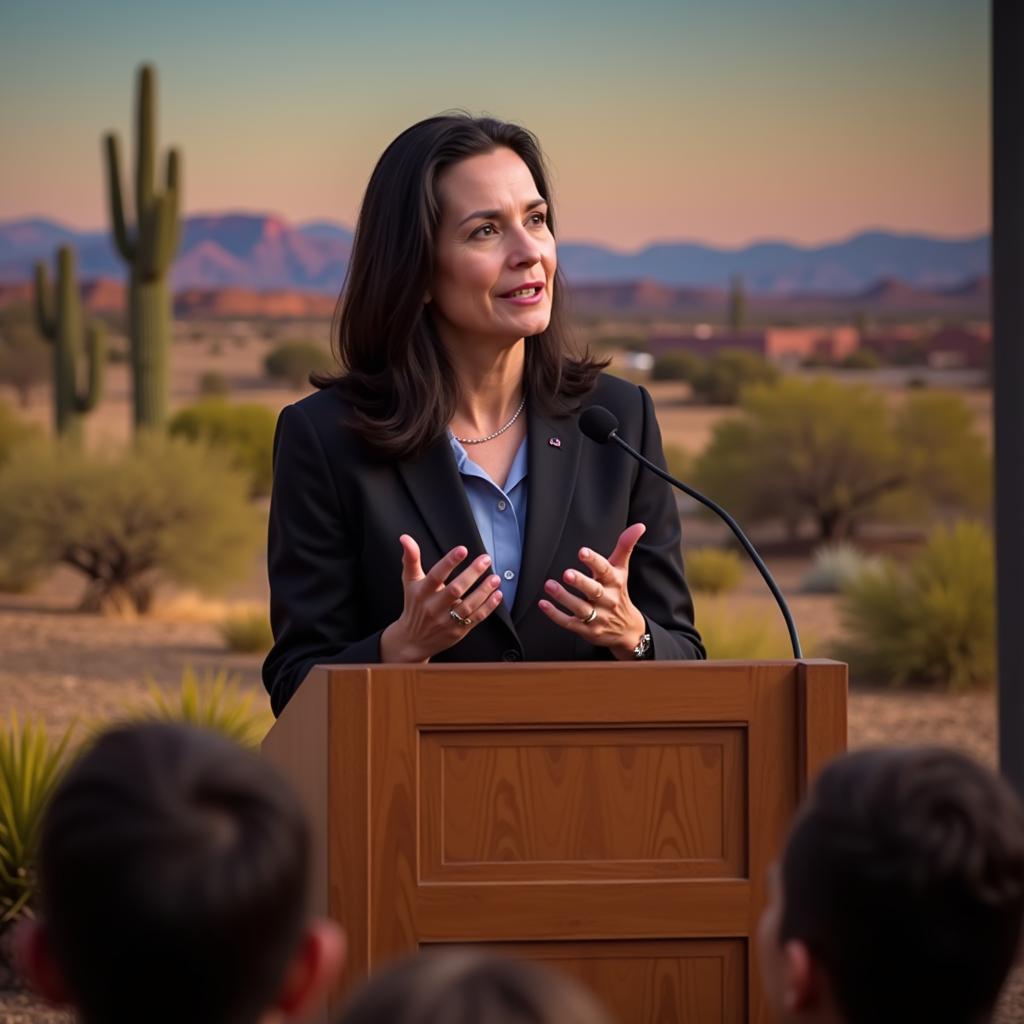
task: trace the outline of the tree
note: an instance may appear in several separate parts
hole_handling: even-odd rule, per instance
[[[203,447],[145,432],[131,449],[117,455],[85,455],[60,444],[41,450],[28,446],[17,451],[0,473],[0,564],[14,551],[23,565],[30,552],[38,567],[67,564],[88,578],[82,610],[147,612],[157,584],[163,579],[213,589],[246,573],[263,533],[260,515],[249,503],[247,476],[232,469],[222,455]]]
[[[979,513],[989,506],[989,461],[981,441],[971,429],[969,412],[954,397],[929,395],[914,396],[893,416],[881,394],[865,387],[846,387],[826,377],[810,381],[786,379],[774,385],[755,386],[744,394],[740,416],[719,422],[695,469],[695,484],[747,522],[781,519],[792,527],[809,517],[822,541],[851,537],[864,522],[888,514],[920,517],[934,505]]]
[[[756,383],[769,384],[778,379],[779,371],[775,366],[758,353],[746,349],[726,348],[718,352],[712,359],[706,360],[689,378],[694,395],[708,404],[735,404],[739,399],[744,388]]]
[[[17,395],[21,408],[27,408],[30,404],[33,389],[49,377],[53,357],[49,349],[27,325],[21,326],[5,325],[3,329],[3,340],[0,344],[0,381],[12,387]]]

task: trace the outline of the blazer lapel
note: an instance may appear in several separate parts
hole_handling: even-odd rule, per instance
[[[400,460],[396,466],[442,557],[455,546],[463,545],[469,549],[467,562],[486,552],[478,531],[458,470],[448,437],[446,433],[418,458]],[[509,610],[501,603],[491,616],[496,616],[514,631]],[[424,559],[423,571],[428,571],[432,564]]]
[[[582,438],[574,416],[551,418],[540,415],[528,407],[528,506],[524,549],[519,581],[511,619],[517,624],[539,597],[546,577],[560,540],[574,491],[579,464]]]

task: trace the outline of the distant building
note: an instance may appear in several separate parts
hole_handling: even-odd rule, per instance
[[[656,355],[676,350],[687,351],[706,359],[726,349],[740,349],[753,352],[773,361],[799,363],[811,356],[825,361],[838,362],[857,347],[858,336],[855,328],[846,326],[838,327],[772,327],[764,330],[743,332],[715,331],[698,328],[691,333],[675,335],[652,335],[649,340],[649,350]]]
[[[926,343],[927,362],[929,366],[941,369],[981,369],[989,366],[991,347],[991,331],[989,327],[981,328],[949,328],[938,331]]]

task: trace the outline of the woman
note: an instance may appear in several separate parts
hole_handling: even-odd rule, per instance
[[[283,410],[278,423],[268,553],[274,645],[262,670],[277,715],[312,666],[323,663],[703,658],[682,567],[678,519],[672,490],[617,449],[590,444],[578,433],[577,416],[584,405],[603,404],[619,418],[621,435],[661,465],[665,463],[651,399],[643,389],[600,372],[606,364],[570,352],[557,264],[551,196],[538,144],[527,130],[494,120],[450,114],[420,122],[401,134],[380,157],[364,196],[334,335],[343,374],[313,378],[320,391]]]

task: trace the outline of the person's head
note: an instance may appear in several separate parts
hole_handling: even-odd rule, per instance
[[[869,748],[839,757],[823,770],[793,827],[780,862],[772,872],[770,903],[762,917],[759,937],[764,982],[768,997],[783,1021],[836,1021],[845,1024],[902,1024],[913,1020],[973,1024],[986,1020],[1018,950],[1024,913],[1024,809],[1005,781],[965,756],[942,748]]]
[[[117,728],[101,736],[68,771],[44,814],[39,849],[40,917],[22,936],[20,958],[35,989],[54,1002],[71,1004],[87,1024],[114,1024],[144,1020],[150,1023],[251,1024],[304,1012],[335,980],[344,955],[344,934],[331,922],[309,920],[306,909],[310,845],[305,818],[289,785],[267,762],[208,731],[154,723]]]
[[[373,975],[349,1000],[337,1024],[611,1024],[611,1017],[589,992],[566,975],[527,961],[510,959],[485,952],[466,948],[423,952],[399,961]]]
[[[564,310],[565,294],[557,270],[554,201],[538,140],[519,125],[457,113],[426,119],[405,130],[387,147],[371,175],[358,217],[348,271],[334,326],[334,342],[344,374],[313,377],[318,387],[339,386],[354,406],[353,426],[382,454],[413,455],[439,436],[450,419],[459,393],[452,359],[498,360],[502,352],[524,343],[525,385],[532,400],[550,412],[574,407],[575,399],[589,390],[603,363],[573,356]]]

